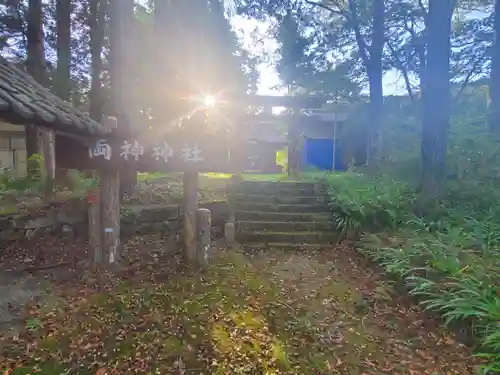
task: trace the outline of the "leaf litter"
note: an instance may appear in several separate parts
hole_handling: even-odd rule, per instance
[[[219,249],[206,269],[198,270],[187,266],[184,258],[171,243],[158,236],[133,238],[125,244],[127,265],[113,272],[88,267],[81,269],[71,280],[51,281],[50,299],[42,298],[27,305],[23,331],[16,337],[2,336],[0,362],[10,369],[10,374],[52,374],[353,374],[473,374],[475,362],[468,349],[458,343],[451,334],[441,331],[418,309],[396,294],[389,283],[365,266],[353,250],[343,245],[320,252],[284,252],[272,249],[253,255]]]

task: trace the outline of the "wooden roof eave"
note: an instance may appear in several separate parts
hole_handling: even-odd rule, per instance
[[[94,121],[88,116],[61,99],[38,83],[27,73],[16,67],[5,59],[0,57],[0,117],[12,123],[20,125],[33,125],[85,136],[101,136],[110,133],[103,125]]]

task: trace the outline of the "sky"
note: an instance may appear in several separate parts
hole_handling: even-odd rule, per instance
[[[277,42],[273,38],[269,36],[268,28],[270,27],[269,23],[236,15],[231,17],[232,25],[242,40],[243,46],[248,51],[253,54],[270,57],[274,56],[278,46]],[[279,84],[279,77],[274,67],[268,63],[263,63],[259,65],[260,80],[258,88],[258,93],[264,95],[284,95],[287,93],[273,88]],[[407,93],[404,81],[399,72],[393,70],[385,73],[383,80],[384,95],[404,95]],[[485,17],[488,13],[480,12],[471,12],[466,17],[481,18]],[[227,0],[228,7],[234,9],[234,4],[231,0]],[[140,3],[145,3],[147,0],[136,0]],[[254,38],[258,38],[258,43],[255,43]],[[362,91],[367,92],[369,88],[366,88]]]
[[[238,33],[243,42],[243,47],[252,53],[263,55],[264,54],[273,55],[278,48],[278,44],[273,38],[269,37],[268,29],[270,25],[265,22],[247,18],[240,16],[233,16],[231,21],[233,26]],[[284,95],[285,91],[279,91],[273,88],[279,83],[279,77],[274,67],[267,63],[264,63],[259,65],[260,79],[258,93],[264,95]],[[395,71],[388,71],[384,77],[384,95],[397,95],[406,94],[406,88],[402,77]],[[260,42],[257,46],[252,39],[252,35],[257,36]]]
[[[234,28],[242,40],[243,47],[252,54],[261,55],[266,55],[270,56],[274,54],[279,46],[277,42],[272,38],[269,37],[267,31],[270,26],[268,23],[247,18],[240,16],[233,16],[231,22]],[[260,80],[258,89],[258,93],[263,95],[268,94],[279,94],[279,91],[272,88],[279,84],[279,77],[275,69],[267,63],[263,63],[259,65]],[[252,36],[256,37],[262,42],[258,43],[254,42]]]
[[[278,48],[278,43],[270,36],[268,31],[270,24],[264,21],[260,21],[237,15],[232,15],[231,20],[232,26],[237,32],[242,41],[244,48],[251,53],[258,55],[272,57]],[[280,80],[275,68],[269,63],[263,63],[259,65],[260,80],[258,88],[258,93],[262,95],[284,95],[287,93],[283,90],[278,90],[274,87],[279,84]],[[384,95],[406,94],[406,89],[402,79],[396,71],[389,71],[384,77]],[[138,0],[138,3],[145,3],[147,0]],[[252,39],[256,37],[260,41],[257,43]]]

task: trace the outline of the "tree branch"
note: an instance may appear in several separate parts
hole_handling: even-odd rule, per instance
[[[459,91],[456,96],[455,95],[454,101],[458,101],[460,99],[464,92],[467,86],[470,82],[474,73],[476,72],[476,69],[483,60],[484,59],[476,59],[474,62],[472,67],[465,78],[464,82],[463,82]]]
[[[409,97],[410,97],[410,101],[413,103],[415,98],[414,95],[409,76],[408,71],[399,57],[397,52],[392,45],[388,42],[387,41],[387,45],[391,53],[391,55],[395,61],[398,69],[400,70],[403,76]]]
[[[348,3],[352,19],[351,18],[352,26],[354,31],[357,44],[363,61],[366,68],[368,69],[370,65],[370,57],[368,53],[368,46],[361,33],[359,19],[358,21],[357,12],[356,6],[353,0],[348,0]]]
[[[423,0],[418,0],[418,4],[423,16],[425,24],[427,24],[428,13],[426,8],[425,7],[423,3]]]
[[[340,10],[337,10],[326,5],[322,3],[318,3],[313,1],[307,0],[306,1],[306,3],[310,5],[318,7],[326,10],[334,14],[342,15],[343,16],[347,18],[348,15],[347,15]]]

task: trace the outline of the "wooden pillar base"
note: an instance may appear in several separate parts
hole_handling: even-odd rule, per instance
[[[197,235],[196,248],[196,255],[197,261],[199,265],[204,265],[208,264],[208,252],[211,245],[211,210],[204,208],[200,208],[196,210],[196,231]]]
[[[120,241],[120,209],[119,188],[120,180],[118,171],[102,171],[100,175],[101,183],[101,229],[103,258],[105,264],[112,265],[119,261],[120,255],[119,249]]]
[[[89,205],[88,214],[89,248],[90,250],[90,263],[103,264],[103,257],[101,243],[101,209],[100,188],[91,188],[88,192],[88,201]]]
[[[188,261],[192,262],[196,262],[196,243],[195,239],[196,221],[196,211],[198,207],[198,172],[186,171],[184,174],[184,212],[183,235],[183,243]]]
[[[50,202],[54,201],[55,191],[55,139],[53,130],[47,129],[43,129],[40,131],[41,137],[41,153],[43,156],[43,169],[44,189],[43,187],[44,194],[44,198],[46,202]]]
[[[226,246],[230,248],[234,246],[236,242],[235,237],[236,237],[236,233],[235,222],[233,221],[229,221],[225,223],[224,229],[224,233]]]
[[[226,246],[230,247],[234,246],[235,242],[235,234],[236,230],[235,229],[236,227],[235,220],[234,199],[232,199],[232,191],[236,188],[237,184],[242,182],[244,178],[240,175],[233,175],[230,182],[228,189],[228,195],[229,207],[230,211],[229,220],[225,223],[224,230],[224,234]]]
[[[107,170],[104,169],[100,171],[101,196],[101,244],[103,263],[111,267],[118,262],[120,258],[120,197],[119,193],[120,175],[118,171],[114,170]],[[113,117],[107,117],[106,126],[111,129],[117,129],[117,119]]]

